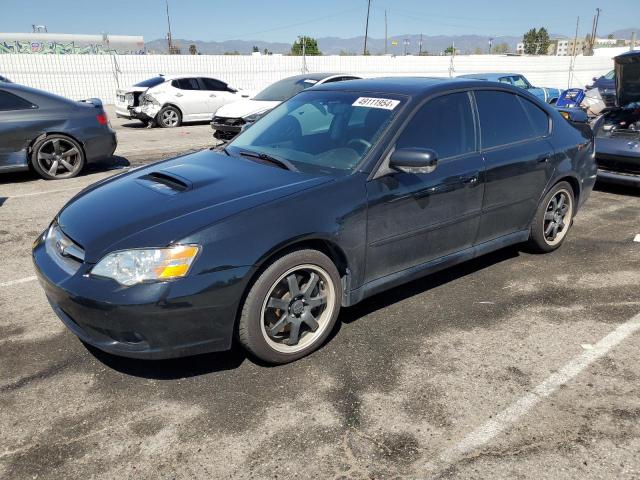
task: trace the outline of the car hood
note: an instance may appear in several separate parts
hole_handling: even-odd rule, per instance
[[[155,164],[120,175],[94,185],[81,192],[68,203],[58,215],[58,222],[64,233],[84,249],[86,262],[95,263],[109,252],[122,249],[166,246],[238,212],[293,194],[331,180],[331,176],[320,176],[287,170],[208,150]]]
[[[617,105],[623,107],[635,102],[640,102],[640,51],[631,51],[614,58],[615,68],[615,77]]]
[[[245,100],[242,100],[224,105],[216,111],[216,116],[227,118],[240,118],[274,108],[282,102],[276,101],[260,101],[249,99]]]

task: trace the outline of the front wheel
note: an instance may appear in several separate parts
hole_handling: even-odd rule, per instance
[[[251,288],[245,300],[238,327],[238,336],[243,346],[255,356],[268,363],[279,364],[291,362],[307,355],[319,347],[329,335],[336,321],[340,309],[341,289],[340,276],[334,264],[326,255],[314,250],[298,250],[283,256],[276,260],[260,275]]]
[[[574,212],[574,195],[572,187],[566,182],[559,182],[547,193],[539,206],[533,221],[529,240],[529,244],[537,251],[543,253],[550,252],[557,249],[563,242],[572,224]]]

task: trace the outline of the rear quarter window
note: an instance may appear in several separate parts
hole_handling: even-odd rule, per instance
[[[546,112],[532,102],[522,97],[518,97],[529,117],[536,136],[545,136],[549,134],[550,122],[549,117]]]
[[[30,110],[37,108],[37,106],[23,98],[19,96],[9,92],[0,90],[0,111]]]

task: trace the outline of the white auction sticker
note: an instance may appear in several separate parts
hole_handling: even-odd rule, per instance
[[[361,107],[378,108],[382,109],[393,110],[401,101],[397,100],[383,98],[360,97],[351,105],[354,106]]]

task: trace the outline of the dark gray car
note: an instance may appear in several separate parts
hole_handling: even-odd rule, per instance
[[[112,156],[117,144],[116,134],[111,128],[100,99],[93,99],[77,102],[43,91],[13,83],[0,83],[0,172],[27,170],[31,167],[41,176],[46,179],[60,179],[74,177],[80,172],[86,163],[98,161]]]
[[[640,186],[640,51],[632,51],[615,57],[616,107],[608,109],[594,124],[593,128],[596,139],[596,157],[598,165],[598,180],[628,185]]]

